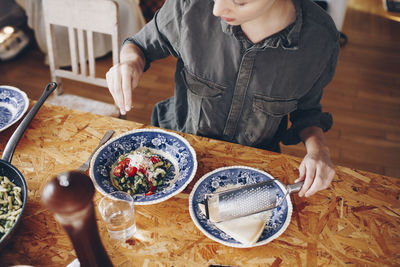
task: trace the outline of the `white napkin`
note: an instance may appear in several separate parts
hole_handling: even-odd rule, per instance
[[[70,263],[65,267],[79,267],[81,266],[79,261],[77,257],[76,259],[75,259]]]
[[[270,218],[272,214],[272,210],[266,211],[226,221],[215,223],[216,227],[230,236],[241,243],[247,245],[252,245],[256,243],[260,237],[264,229],[266,223]],[[200,209],[203,214],[205,214],[205,208],[204,204],[198,204]]]

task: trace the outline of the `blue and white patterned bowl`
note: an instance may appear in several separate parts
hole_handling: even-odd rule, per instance
[[[24,115],[27,110],[29,105],[29,101],[26,93],[15,87],[10,86],[6,85],[1,85],[0,88],[0,132],[6,129],[12,125],[20,119]]]
[[[282,184],[275,182],[274,185],[279,198],[286,197],[281,206],[273,208],[271,218],[265,226],[264,230],[259,239],[254,245],[246,245],[237,241],[219,229],[207,219],[205,215],[200,209],[198,204],[204,202],[206,194],[214,193],[218,188],[227,186],[241,184],[241,185],[252,184],[272,179],[274,179],[271,175],[263,171],[254,168],[243,166],[232,166],[219,168],[203,176],[195,185],[189,197],[189,209],[191,217],[196,226],[209,238],[224,245],[232,247],[245,248],[263,245],[268,243],[280,236],[286,229],[290,223],[292,212],[292,205],[289,193],[285,196],[286,190]]]
[[[164,201],[181,192],[190,182],[194,178],[197,168],[196,153],[189,143],[181,136],[175,133],[157,129],[140,129],[127,132],[110,140],[96,152],[91,161],[90,171],[89,172],[97,190],[104,195],[118,190],[111,184],[110,177],[111,166],[118,160],[119,156],[142,147],[145,147],[160,153],[165,158],[170,161],[172,165],[164,179],[164,184],[158,187],[154,194],[147,196],[143,194],[135,194],[133,197],[136,205],[146,205],[158,203]]]

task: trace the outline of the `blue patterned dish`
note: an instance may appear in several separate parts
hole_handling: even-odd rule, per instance
[[[6,129],[12,125],[20,119],[24,115],[27,110],[29,105],[29,101],[26,93],[15,87],[10,86],[6,85],[1,85],[0,88],[0,132]]]
[[[149,148],[162,156],[172,163],[172,165],[164,178],[164,184],[157,187],[156,192],[152,195],[146,196],[143,194],[134,194],[134,201],[136,205],[146,205],[158,203],[168,199],[182,191],[188,185],[195,175],[197,168],[196,154],[194,150],[187,141],[180,135],[162,130],[156,129],[141,129],[131,131],[110,140],[96,152],[91,161],[90,171],[90,175],[98,191],[104,195],[111,192],[118,191],[111,183],[110,176],[111,166],[117,161],[119,156],[142,147]]]
[[[191,217],[196,226],[209,238],[226,246],[242,248],[264,245],[275,239],[285,231],[291,220],[292,206],[289,193],[286,197],[281,206],[275,208],[272,212],[272,217],[266,225],[257,243],[253,245],[245,245],[237,241],[219,229],[212,223],[211,223],[201,211],[198,204],[204,203],[205,195],[215,192],[220,187],[224,187],[228,185],[235,185],[239,184],[243,185],[256,183],[274,178],[269,174],[254,168],[243,166],[232,166],[217,169],[203,176],[195,185],[189,197],[189,209]],[[285,197],[286,190],[282,184],[275,182],[274,186],[277,192],[279,198]]]

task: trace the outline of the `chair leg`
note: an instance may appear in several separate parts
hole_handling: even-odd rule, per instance
[[[62,79],[58,77],[54,77],[54,76],[52,77],[53,81],[55,81],[57,83],[57,87],[55,91],[56,95],[60,95],[64,93],[62,81]]]
[[[340,32],[340,37],[339,39],[340,47],[343,47],[345,44],[346,46],[346,44],[348,40],[347,35],[342,32]]]
[[[122,115],[120,112],[118,118],[121,119],[127,120],[126,119],[126,115]]]
[[[62,80],[60,78],[56,78],[56,82],[58,85],[58,86],[56,90],[56,94],[58,95],[62,95],[64,92],[64,88],[62,82]]]

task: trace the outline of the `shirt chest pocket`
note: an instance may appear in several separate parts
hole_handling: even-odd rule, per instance
[[[297,99],[290,99],[274,98],[255,94],[253,98],[252,107],[249,112],[247,117],[248,125],[252,125],[252,127],[246,127],[245,134],[247,141],[254,145],[262,143],[269,143],[275,135],[282,119],[285,116],[297,109]]]
[[[221,96],[225,87],[222,86],[211,82],[196,76],[188,71],[184,69],[183,69],[181,73],[184,79],[186,87],[191,93],[200,97],[216,97]]]
[[[281,117],[288,114],[293,111],[297,109],[297,99],[282,99],[274,98],[258,95],[254,95],[253,104],[253,111],[256,112],[262,112],[270,116],[277,117]]]
[[[188,115],[186,122],[186,131],[190,133],[212,137],[220,135],[221,132],[225,123],[226,113],[226,103],[224,100],[224,96],[226,96],[226,87],[198,77],[184,69],[183,69],[181,73],[184,82],[187,89]]]

